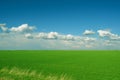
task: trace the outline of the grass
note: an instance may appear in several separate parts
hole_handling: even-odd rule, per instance
[[[20,51],[19,50],[15,51],[11,51],[7,50],[9,51],[0,51],[0,80],[116,80],[120,80],[120,51],[69,51],[71,50],[65,51],[58,51],[60,50],[52,51],[39,51],[27,50],[29,51],[24,50]],[[30,76],[30,75],[33,71],[34,75],[35,76]],[[49,77],[53,78],[55,79],[46,79]],[[38,77],[41,73],[41,79]],[[9,73],[13,70],[14,73]],[[26,77],[25,75],[26,73]],[[21,79],[22,78],[24,79]]]
[[[32,70],[26,69],[27,70],[20,69],[16,67],[11,68],[13,69],[4,68],[0,70],[0,76],[1,74],[0,79],[1,80],[73,80],[69,77],[66,76],[68,75],[63,74],[59,76],[51,75],[53,74],[47,75],[43,75],[42,73],[38,73],[34,70],[30,71]]]

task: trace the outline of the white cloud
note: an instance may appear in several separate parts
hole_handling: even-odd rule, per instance
[[[69,34],[65,35],[59,35],[58,39],[62,40],[66,40],[70,41],[75,39],[75,36],[71,35],[72,34]]]
[[[68,40],[74,40],[74,36],[70,34],[69,34],[67,35],[66,35],[65,39]]]
[[[96,41],[96,38],[86,37],[85,36],[84,41],[90,41],[88,42],[95,41]]]
[[[108,38],[111,34],[111,32],[106,30],[99,30],[96,32],[98,32],[100,37],[103,37],[108,36]]]
[[[57,39],[58,37],[58,33],[56,32],[51,32],[49,33],[48,34],[48,39]]]
[[[58,33],[56,32],[52,32],[46,33],[40,32],[37,36],[36,34],[36,38],[43,39],[57,39],[58,37]]]
[[[53,39],[57,40],[55,39],[62,40],[74,40],[74,36],[70,34],[64,35],[62,35],[57,32],[52,32],[46,33],[40,32],[37,36],[36,34],[36,38],[41,39]]]
[[[95,32],[91,30],[85,30],[83,34],[86,35],[90,35],[95,34]]]
[[[36,34],[36,38],[45,39],[47,39],[47,33],[40,32],[37,36]]]
[[[33,39],[33,37],[31,33],[27,33],[26,35],[25,33],[25,37],[29,39]]]
[[[6,24],[0,24],[0,29],[4,32],[8,32],[8,27],[7,29]]]
[[[33,31],[34,29],[35,31],[35,27],[34,26],[30,26],[27,24],[22,24],[22,25],[17,27],[13,27],[9,30],[12,32],[24,33],[28,33]]]
[[[111,33],[110,31],[104,30],[99,30],[97,31],[100,37],[107,37],[112,40],[120,40],[120,36],[119,36],[116,34]]]

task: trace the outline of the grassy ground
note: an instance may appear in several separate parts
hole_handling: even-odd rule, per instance
[[[35,71],[36,76],[41,73],[42,73],[43,78],[41,79],[40,78],[36,79],[30,79],[33,77],[30,77],[22,80],[48,80],[46,79],[50,76],[53,78],[54,78],[56,77],[57,78],[52,80],[56,80],[95,80],[120,80],[120,51],[56,51],[34,51],[31,50],[27,51],[0,51],[0,74],[1,80],[11,80],[6,78],[10,77],[11,79],[12,80],[13,79],[15,75],[11,74],[10,73],[11,70],[18,69],[14,71],[19,71],[17,72],[22,73],[29,70],[29,73],[26,73],[30,75],[32,71]],[[18,80],[19,77],[14,79],[16,80]],[[62,79],[63,75],[64,77],[64,79]],[[16,74],[18,73],[13,72]],[[49,80],[51,79],[47,79]],[[61,76],[62,74],[62,77]]]

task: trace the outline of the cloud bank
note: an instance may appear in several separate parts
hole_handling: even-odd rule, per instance
[[[82,36],[78,35],[66,34],[62,34],[58,32],[37,32],[34,30],[38,29],[34,26],[30,26],[27,24],[23,24],[17,27],[15,27],[7,28],[6,25],[2,25],[1,23],[0,28],[1,29],[0,36],[0,50],[21,50],[25,49],[30,50],[49,49],[58,49],[62,50],[66,49],[71,50],[76,50],[87,49],[87,50],[91,49],[95,49],[99,50],[100,49],[108,50],[115,49],[116,50],[120,49],[120,36],[117,34],[112,33],[111,31],[105,30],[97,30],[96,32],[91,30],[85,30]],[[91,35],[96,34],[93,36]],[[85,35],[87,36],[84,36]],[[92,36],[89,36],[90,35]]]

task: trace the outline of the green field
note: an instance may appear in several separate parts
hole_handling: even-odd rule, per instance
[[[46,50],[36,51],[32,50],[24,51],[26,50],[18,51],[11,51],[7,50],[9,51],[0,51],[0,80],[116,80],[120,80],[120,51],[79,51],[74,51],[70,50],[62,51],[56,50],[52,51]],[[40,79],[39,75],[40,73],[42,78]],[[50,78],[51,76],[51,79]]]

